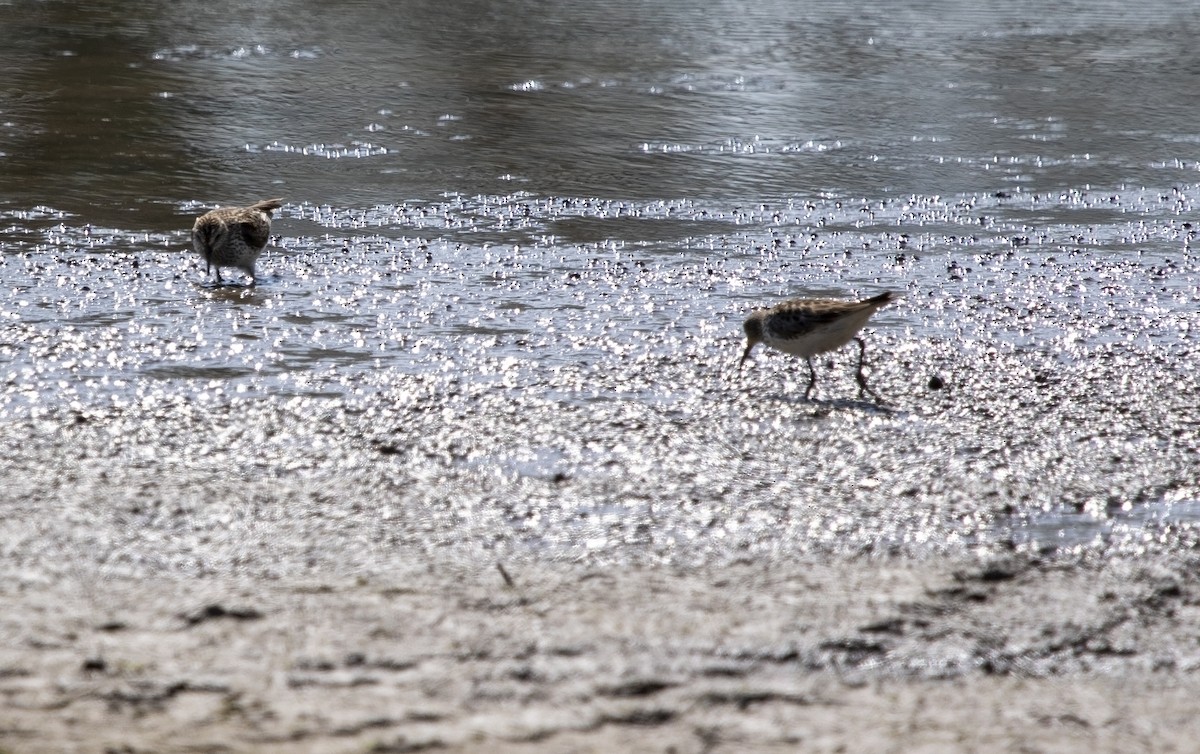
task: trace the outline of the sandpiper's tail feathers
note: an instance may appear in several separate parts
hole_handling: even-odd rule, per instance
[[[276,198],[274,199],[262,200],[250,206],[249,209],[254,210],[261,210],[269,213],[274,210],[280,208],[284,202],[284,198]]]
[[[900,294],[889,291],[884,292],[861,302],[878,306],[882,306],[900,298]]]

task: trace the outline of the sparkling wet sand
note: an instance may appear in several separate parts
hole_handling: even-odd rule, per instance
[[[1193,714],[1200,646],[1195,531],[1182,520],[1189,505],[1161,508],[1162,521],[1141,525],[1115,509],[1099,517],[1094,540],[1030,539],[1040,522],[1008,511],[1050,486],[1063,501],[1163,496],[1165,484],[1186,500],[1194,464],[1196,376],[1178,365],[1164,368],[1179,390],[1155,396],[1153,374],[1126,376],[1128,427],[1159,421],[1141,445],[1113,424],[1111,406],[1065,399],[1120,377],[1105,369],[1055,373],[1054,395],[1020,410],[1024,380],[996,381],[982,366],[1010,375],[1032,365],[1027,354],[959,356],[938,391],[920,383],[939,361],[927,351],[878,361],[874,378],[893,406],[846,400],[804,402],[798,382],[774,396],[721,388],[686,410],[615,401],[570,409],[531,392],[389,374],[360,385],[362,398],[315,401],[156,398],[125,408],[56,411],[5,425],[3,578],[0,623],[0,749],[13,752],[708,751],[1189,751],[1200,731]],[[539,436],[560,442],[555,463],[513,474],[511,458]],[[1003,407],[1016,429],[998,430],[988,417]],[[880,353],[894,352],[895,339],[875,333]],[[830,387],[854,394],[846,373]],[[560,371],[552,380],[589,381]]]

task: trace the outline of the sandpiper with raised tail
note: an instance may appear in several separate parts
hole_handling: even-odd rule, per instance
[[[865,343],[857,334],[877,310],[896,299],[898,294],[887,292],[859,301],[828,299],[791,299],[769,308],[754,310],[745,321],[743,327],[747,340],[747,345],[738,367],[739,371],[754,347],[759,343],[788,354],[805,358],[810,369],[810,381],[805,393],[806,400],[816,386],[817,376],[812,360],[813,356],[839,348],[853,339],[858,342],[860,349],[856,377],[861,393],[868,393],[878,401],[878,397],[870,388],[862,371]]]
[[[256,282],[255,263],[269,241],[272,216],[271,212],[282,206],[283,199],[270,199],[261,201],[247,207],[232,207],[215,209],[197,218],[192,230],[193,247],[206,261],[206,274],[215,266],[217,283],[222,283],[220,267],[236,267],[246,272],[251,277],[251,285]]]

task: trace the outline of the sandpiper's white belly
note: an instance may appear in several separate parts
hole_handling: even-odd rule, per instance
[[[850,316],[846,316],[818,326],[800,336],[791,338],[781,337],[771,329],[769,321],[763,331],[763,342],[768,346],[785,353],[803,358],[838,349],[849,342],[865,324],[873,313],[874,309],[865,309]]]

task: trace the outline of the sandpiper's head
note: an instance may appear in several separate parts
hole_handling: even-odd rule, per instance
[[[758,310],[749,315],[743,324],[743,328],[747,341],[746,347],[738,366],[739,371],[744,363],[748,358],[754,346],[763,341],[763,323],[765,315],[765,310]]]
[[[207,256],[213,247],[219,243],[222,232],[222,228],[220,224],[206,217],[202,217],[197,220],[192,229],[192,237],[193,245],[198,253]]]
[[[194,249],[206,261],[206,275],[210,269],[212,252],[219,239],[220,229],[217,223],[209,222],[203,217],[197,220],[192,230],[192,240]]]

